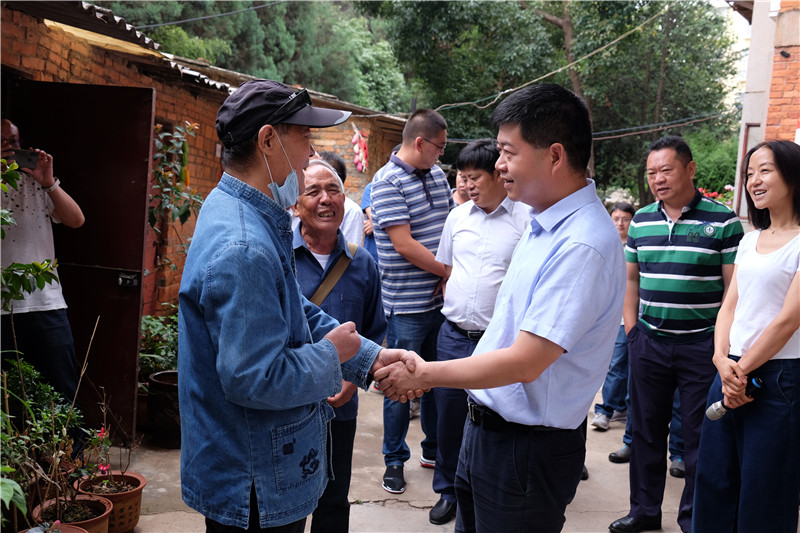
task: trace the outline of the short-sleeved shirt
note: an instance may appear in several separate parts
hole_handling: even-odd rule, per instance
[[[2,242],[0,255],[3,269],[13,263],[23,263],[42,262],[47,259],[56,259],[55,255],[52,222],[62,222],[54,216],[54,206],[50,197],[32,177],[21,172],[17,190],[10,186],[7,193],[2,193],[2,207],[11,211],[16,224],[4,227],[5,237]],[[12,301],[12,309],[15,314],[63,309],[67,307],[59,281],[44,285],[42,289],[26,294],[23,300]],[[5,310],[1,314],[8,314]]]
[[[672,341],[688,342],[697,337],[707,336],[712,332],[721,303],[724,289],[722,265],[734,263],[738,245],[743,233],[742,225],[735,214],[721,203],[703,196],[699,191],[695,191],[694,199],[686,206],[678,220],[672,222],[659,201],[644,207],[635,214],[629,230],[625,251],[627,263],[638,263],[640,274],[639,294],[642,312],[638,321],[646,332],[667,342]]]
[[[586,414],[605,377],[619,328],[625,289],[625,265],[617,231],[597,194],[593,180],[587,180],[587,185],[540,213],[533,211],[531,224],[521,238],[500,289],[490,324],[474,351],[475,355],[511,346],[522,330],[546,339],[565,349],[563,354],[530,383],[517,383],[489,389],[472,389],[467,392],[478,403],[491,408],[509,421],[529,425],[541,425],[565,429],[575,429],[585,420]]]
[[[505,198],[492,213],[487,213],[471,201],[461,204],[451,211],[446,221],[436,258],[438,262],[452,267],[446,290],[442,312],[444,317],[467,331],[485,330],[491,319],[498,290],[506,273],[514,250],[522,234],[528,227],[531,219],[529,206]]]
[[[411,237],[436,255],[443,227],[448,214],[454,205],[444,172],[438,166],[434,166],[421,178],[414,173],[416,169],[392,154],[389,162],[374,175],[371,199],[374,232],[378,253],[384,309],[387,315],[420,313],[437,309],[442,306],[442,295],[434,292],[441,278],[412,264],[396,251],[386,230],[390,226],[409,224]]]

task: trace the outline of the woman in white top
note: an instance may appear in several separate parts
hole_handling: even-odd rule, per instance
[[[714,363],[719,371],[709,394],[709,405],[722,400],[728,412],[719,420],[704,419],[697,468],[692,529],[694,533],[719,532],[797,532],[800,491],[800,145],[787,141],[771,141],[758,144],[747,153],[743,166],[747,205],[751,221],[756,230],[745,235],[739,245],[732,282],[725,296],[716,322]],[[761,386],[751,398],[745,394],[747,381],[754,378],[761,379]]]

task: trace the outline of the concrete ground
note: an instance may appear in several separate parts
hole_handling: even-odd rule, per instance
[[[405,466],[406,490],[402,495],[392,495],[382,490],[381,483],[384,467],[381,451],[382,433],[382,395],[360,391],[360,409],[354,455],[350,497],[352,501],[350,531],[376,533],[403,532],[453,532],[454,521],[442,526],[429,524],[428,512],[438,499],[431,489],[432,470],[421,468],[418,462],[422,434],[418,418],[411,422],[407,441],[412,450],[412,458]],[[628,466],[610,463],[607,455],[620,447],[624,424],[614,423],[606,433],[589,429],[586,462],[590,475],[589,479],[580,483],[575,498],[566,511],[565,532],[606,532],[610,522],[628,513]],[[168,450],[149,445],[146,438],[143,445],[133,452],[130,469],[146,476],[148,483],[144,490],[141,517],[134,533],[192,533],[205,531],[203,517],[184,504],[180,497],[179,450]],[[663,509],[662,532],[680,532],[676,522],[678,504],[684,481],[667,476]]]

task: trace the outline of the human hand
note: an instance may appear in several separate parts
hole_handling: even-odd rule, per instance
[[[355,356],[361,344],[361,339],[356,330],[354,322],[350,321],[341,324],[337,327],[327,333],[323,338],[330,340],[334,345],[338,353],[340,363],[343,363]]]
[[[747,377],[737,362],[727,357],[715,357],[713,361],[718,370],[723,386],[723,391],[726,387],[733,396],[741,394],[743,397],[747,383]]]
[[[37,163],[35,169],[19,169],[21,170],[29,175],[42,187],[51,187],[55,181],[53,174],[53,157],[47,153],[38,149],[33,149],[37,154]]]
[[[753,398],[746,395],[745,390],[737,392],[723,384],[722,387],[724,406],[730,409],[734,409],[753,401]]]
[[[348,402],[353,396],[357,389],[356,385],[345,380],[342,380],[342,390],[335,395],[328,398],[328,403],[333,407],[340,407]]]
[[[368,217],[364,219],[364,223],[363,226],[365,235],[372,235],[374,230],[372,220]]]
[[[430,387],[425,386],[421,377],[423,368],[427,364],[416,352],[408,351],[403,356],[400,361],[376,372],[374,376],[385,396],[394,401],[405,402],[422,396],[423,392],[428,392]]]

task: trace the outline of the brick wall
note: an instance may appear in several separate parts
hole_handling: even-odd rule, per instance
[[[777,139],[794,140],[800,119],[800,57],[800,46],[776,48],[774,58],[765,136],[766,139]],[[779,52],[784,51],[790,54],[789,58],[783,57]]]
[[[176,126],[187,120],[200,124],[195,138],[189,140],[189,168],[191,187],[205,197],[216,184],[221,173],[220,160],[215,154],[218,142],[215,129],[216,111],[228,94],[224,91],[202,88],[195,84],[160,80],[141,72],[138,66],[126,56],[97,46],[58,27],[49,26],[39,19],[3,6],[2,12],[2,65],[12,68],[34,81],[156,88],[155,119]],[[171,302],[176,304],[181,274],[185,258],[183,251],[194,229],[193,217],[183,226],[177,225],[169,232],[165,255],[178,269],[161,266],[163,258],[156,257],[156,242],[154,233],[149,231],[144,254],[143,314],[156,314],[165,312],[160,302]],[[356,201],[360,201],[363,189],[381,164],[371,163],[366,173],[358,172],[353,163],[352,127],[349,121],[337,127],[312,131],[312,142],[319,151],[332,151],[340,155],[348,164],[347,195]],[[368,118],[352,119],[364,134],[370,135],[372,121]]]
[[[776,34],[776,44],[774,52],[770,93],[765,130],[765,139],[774,139],[795,140],[796,131],[800,126],[800,37],[797,30],[797,22],[800,18],[800,1],[794,0],[783,0],[780,7],[778,28]]]

